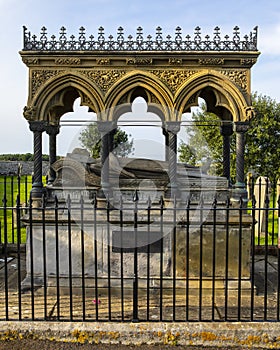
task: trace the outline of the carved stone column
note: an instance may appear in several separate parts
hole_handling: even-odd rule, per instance
[[[29,125],[30,129],[33,133],[34,137],[33,148],[34,146],[34,174],[31,194],[32,192],[32,198],[35,199],[41,198],[43,193],[42,172],[42,132],[44,132],[46,128],[46,125],[44,121],[29,121]]]
[[[167,130],[163,127],[162,130],[162,132],[165,138],[165,161],[168,161],[169,159],[169,134]]]
[[[235,196],[234,196],[236,199],[240,199],[240,196],[245,202],[247,199],[247,193],[245,183],[244,164],[245,142],[245,134],[248,130],[249,126],[248,122],[235,122],[234,126],[234,130],[236,134],[236,182],[234,186],[234,192]]]
[[[168,133],[168,137],[169,143],[168,151],[169,171],[169,182],[170,180],[168,191],[168,195],[171,195],[178,194],[177,173],[177,133],[179,132],[180,128],[180,122],[166,122],[166,129]]]
[[[233,128],[231,123],[225,122],[223,122],[220,129],[221,134],[223,137],[223,176],[227,178],[230,183],[230,136],[231,136],[233,132]]]
[[[101,122],[103,121],[98,121],[100,122],[97,122],[98,129],[101,135],[101,166],[102,164],[101,173],[101,185],[103,193],[107,198],[110,194],[110,190],[109,173],[110,169],[109,168],[109,157],[110,151],[112,148],[112,136],[115,124],[114,122],[107,121]]]
[[[59,133],[60,129],[59,125],[47,125],[46,127],[46,131],[49,136],[49,166],[50,170],[49,171],[48,184],[50,185],[54,182],[56,175],[55,171],[52,169],[52,165],[55,163],[57,155],[57,146],[56,142],[57,136]]]

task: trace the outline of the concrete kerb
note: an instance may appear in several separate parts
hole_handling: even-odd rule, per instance
[[[115,323],[87,322],[83,323],[79,322],[38,322],[16,321],[0,321],[0,340],[35,339],[77,343],[108,344],[139,345],[145,344],[152,345],[178,345],[199,347],[206,346],[218,348],[222,347],[227,349],[239,347],[245,348],[276,349],[280,349],[280,323],[258,322],[242,322],[188,323]]]

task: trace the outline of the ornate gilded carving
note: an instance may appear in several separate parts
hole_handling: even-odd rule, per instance
[[[198,59],[198,63],[201,65],[220,65],[224,64],[224,58],[201,58],[203,59]]]
[[[99,65],[110,65],[111,61],[109,58],[99,58],[101,59],[96,59],[96,63]]]
[[[55,60],[55,64],[62,65],[80,65],[81,63],[81,59],[79,58],[71,57],[68,57],[64,58],[56,58]]]
[[[197,98],[195,94],[193,95],[189,98],[189,99],[186,104],[186,106],[191,106],[197,104]]]
[[[91,100],[87,95],[83,94],[82,95],[82,104],[88,106],[88,107],[92,106],[92,102]]]
[[[23,114],[25,118],[26,119],[30,121],[33,121],[37,119],[37,108],[33,106],[25,106],[23,110]]]
[[[125,71],[117,70],[84,70],[79,72],[86,75],[89,78],[96,84],[105,92],[119,79],[123,76],[124,76],[126,72]]]
[[[152,58],[129,58],[126,60],[126,64],[129,65],[151,65],[153,61]]]
[[[169,87],[172,92],[176,92],[179,87],[184,83],[187,78],[196,73],[196,71],[192,70],[154,70],[150,72],[152,73],[158,77]]]
[[[150,103],[152,103],[160,105],[160,101],[158,99],[155,95],[151,93],[150,96]]]
[[[247,72],[242,70],[233,70],[235,71],[229,70],[225,70],[220,72],[229,78],[229,79],[241,87],[241,89],[245,90],[246,92],[248,85],[248,83]]]
[[[246,120],[248,120],[252,119],[255,115],[255,110],[253,106],[248,106],[250,107],[246,107],[245,110],[246,116]]]
[[[243,58],[240,60],[240,64],[243,65],[252,65],[256,63],[257,61],[257,59],[253,58]]]
[[[169,58],[169,61],[168,61],[170,65],[182,65],[183,60],[180,58]]]
[[[118,105],[125,104],[127,104],[128,103],[129,97],[128,98],[129,94],[127,93],[123,95],[118,102]]]
[[[32,83],[32,97],[34,96],[37,91],[40,87],[42,85],[49,79],[61,73],[61,71],[57,70],[36,70],[32,72],[32,80],[31,85]]]
[[[35,58],[23,58],[23,63],[25,63],[27,65],[38,65],[39,63],[39,59]]]

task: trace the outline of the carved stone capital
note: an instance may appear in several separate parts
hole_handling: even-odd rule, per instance
[[[58,125],[51,125],[47,124],[45,127],[45,130],[48,135],[55,135],[59,134],[60,130],[60,126]]]
[[[233,127],[231,123],[223,122],[220,128],[221,135],[224,136],[231,136],[233,133]]]
[[[113,121],[98,121],[97,124],[98,129],[101,134],[104,134],[109,133],[116,128],[116,123]]]
[[[234,125],[234,131],[237,133],[243,133],[243,134],[247,132],[249,128],[249,123],[247,122],[235,122]]]
[[[29,121],[29,127],[32,132],[44,132],[46,129],[46,122],[44,121]]]
[[[180,131],[181,123],[179,122],[166,122],[165,125],[165,129],[169,132],[174,133],[172,134],[176,134]]]

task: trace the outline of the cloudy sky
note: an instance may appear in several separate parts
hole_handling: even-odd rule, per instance
[[[208,34],[212,35],[214,27],[218,25],[221,29],[223,35],[227,34],[231,36],[233,27],[239,25],[242,36],[249,33],[255,26],[259,26],[258,48],[261,52],[258,62],[252,69],[252,90],[264,95],[268,95],[280,102],[280,0],[274,0],[185,0],[155,0],[151,1],[113,0],[50,0],[46,1],[32,0],[0,0],[0,39],[1,43],[0,68],[0,94],[1,102],[0,153],[21,153],[32,152],[32,135],[28,128],[28,123],[23,119],[22,111],[27,101],[28,70],[22,62],[18,52],[22,49],[23,43],[22,26],[24,25],[33,33],[39,35],[42,26],[47,27],[48,33],[57,35],[61,26],[66,26],[68,34],[78,34],[79,26],[85,26],[87,34],[96,34],[99,26],[104,26],[106,34],[115,34],[118,27],[122,26],[127,34],[134,34],[138,26],[143,26],[145,34],[154,34],[156,26],[162,26],[164,34],[173,34],[177,26],[182,27],[183,34],[192,34],[195,27],[199,25],[202,29],[202,35]],[[60,152],[65,152],[66,148],[62,137],[60,143]],[[86,113],[83,109],[75,106],[79,113]]]

